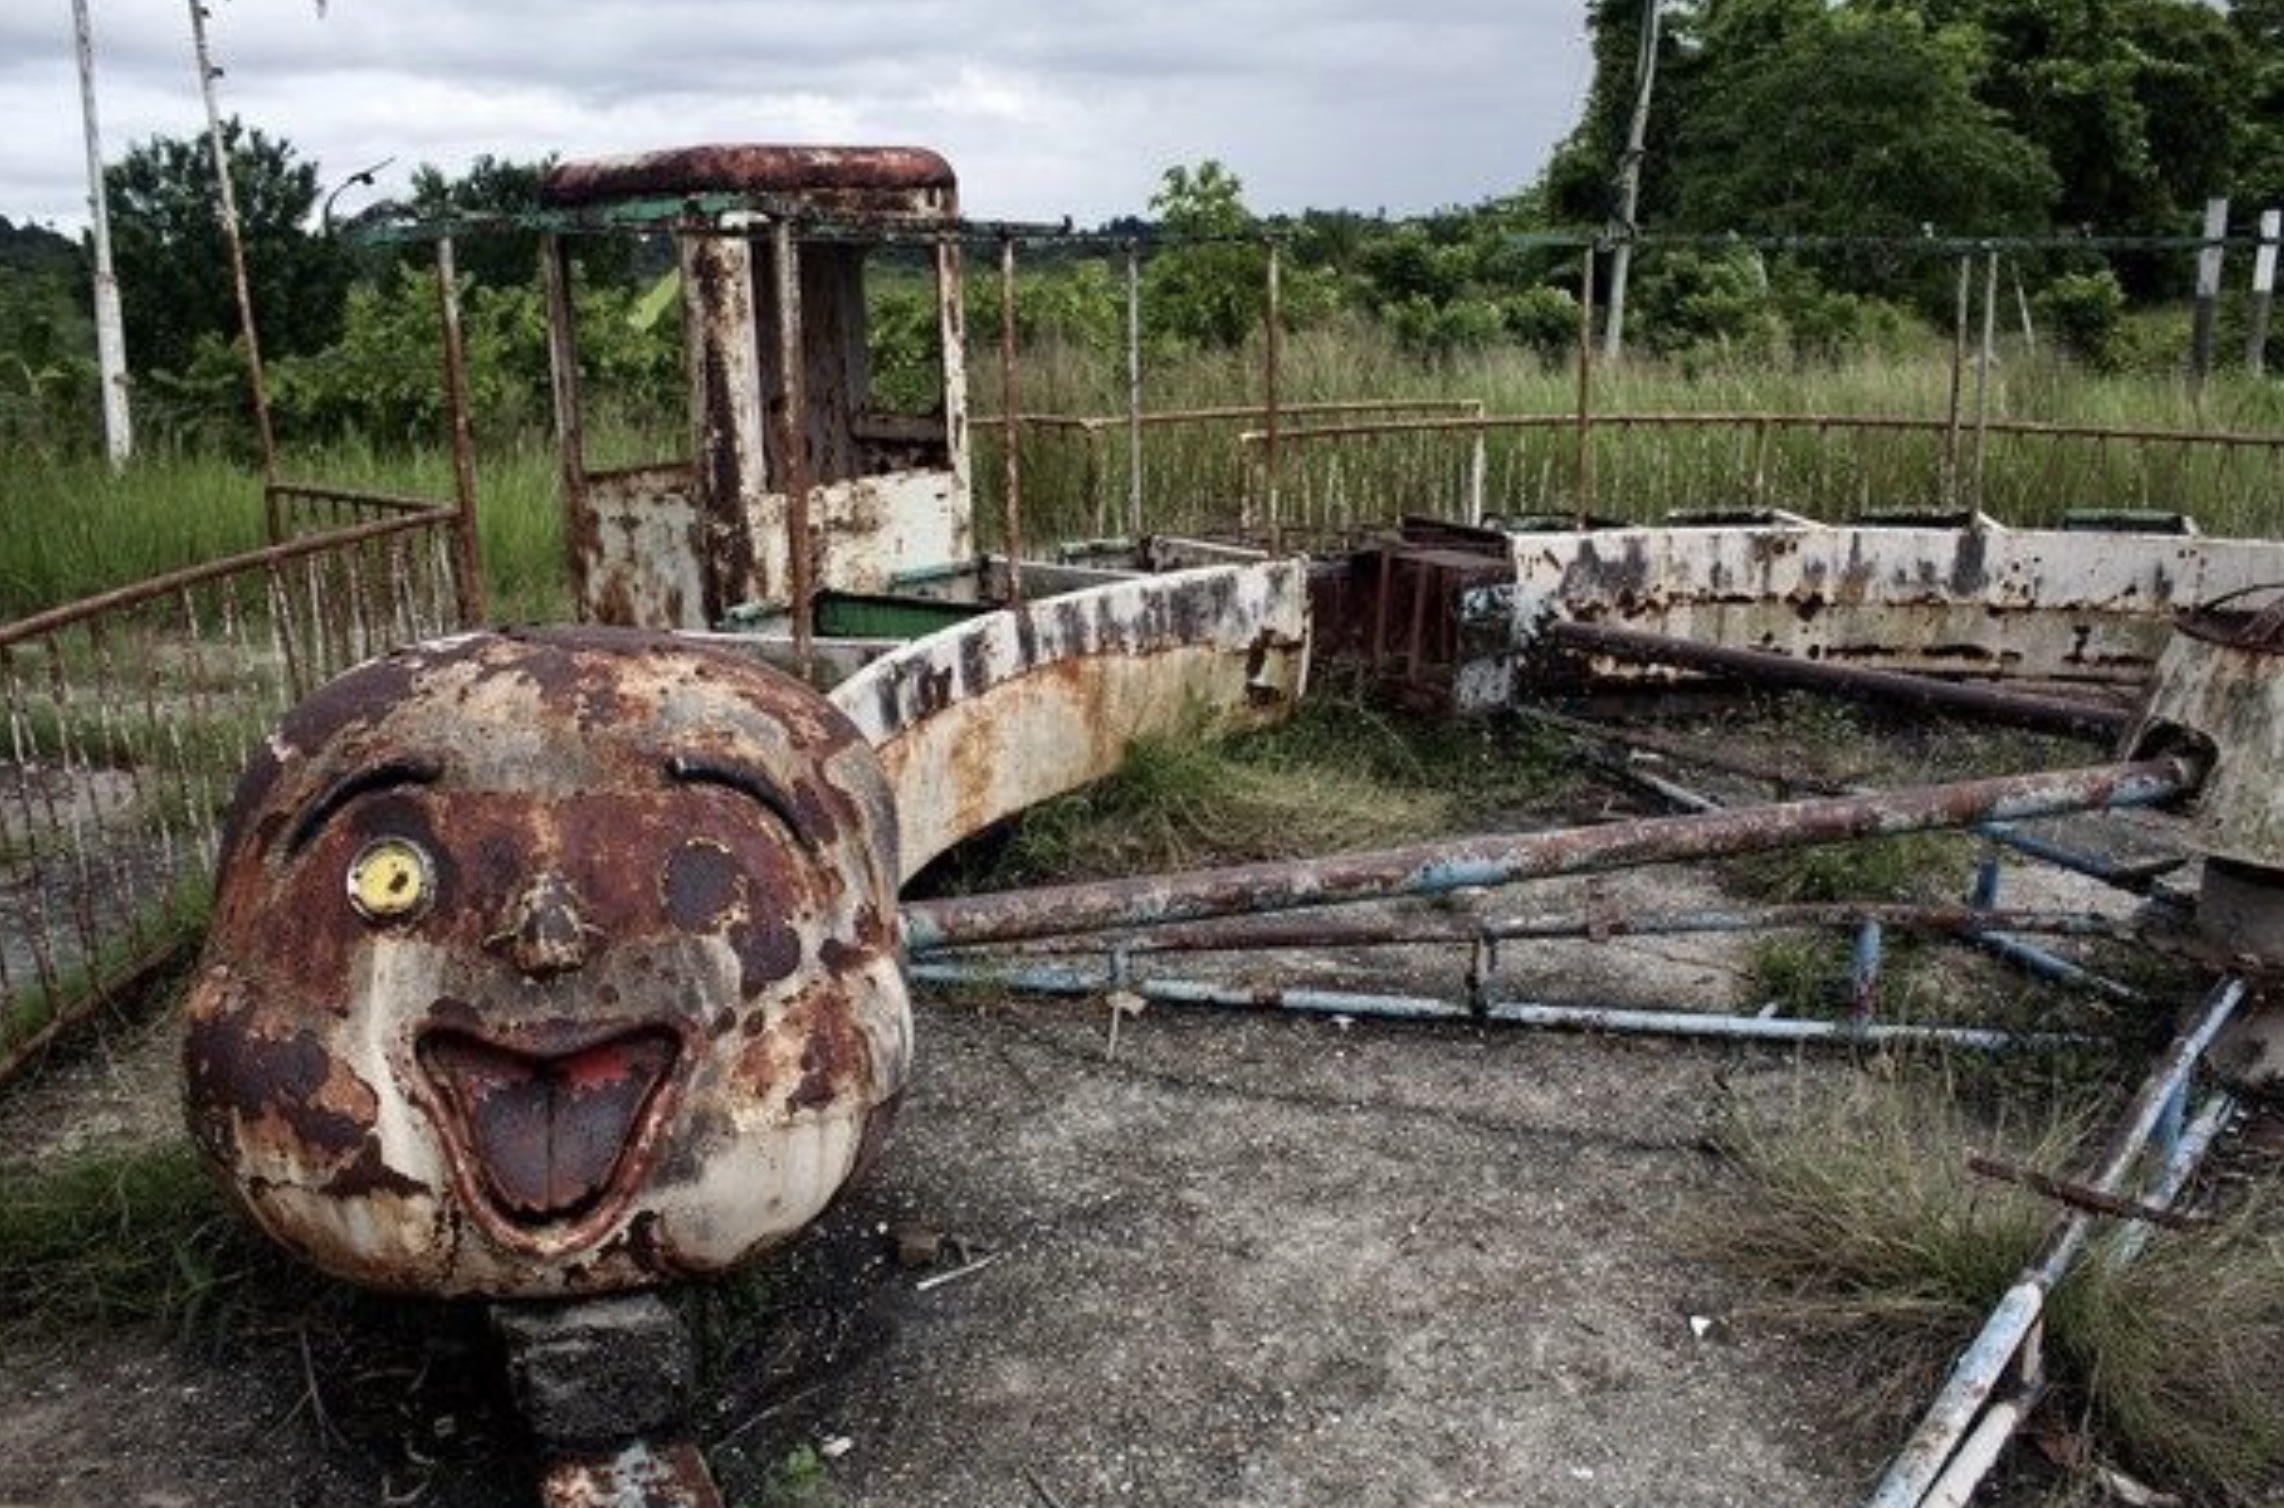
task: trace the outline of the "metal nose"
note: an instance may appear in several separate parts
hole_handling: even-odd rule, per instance
[[[518,971],[537,979],[577,970],[586,962],[591,930],[584,922],[574,890],[561,875],[551,872],[536,877],[511,905],[504,929],[495,936]]]

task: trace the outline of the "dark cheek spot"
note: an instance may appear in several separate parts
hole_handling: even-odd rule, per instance
[[[802,948],[798,932],[773,919],[757,919],[744,922],[733,928],[728,935],[741,966],[741,993],[749,999],[764,989],[790,976],[800,965]]]
[[[661,880],[662,900],[667,916],[677,928],[693,933],[715,930],[739,906],[744,897],[745,876],[737,862],[725,848],[714,842],[694,841],[677,848],[667,861]]]

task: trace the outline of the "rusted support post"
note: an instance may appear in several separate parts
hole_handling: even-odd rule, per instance
[[[1592,348],[1595,307],[1594,287],[1596,263],[1595,249],[1590,245],[1583,254],[1581,283],[1576,420],[1576,527],[1581,533],[1589,529],[1594,505],[1594,473],[1592,443],[1591,391],[1593,360]]]
[[[2124,710],[1972,683],[1952,682],[1898,672],[1814,661],[1768,651],[1680,638],[1607,624],[1564,621],[1549,623],[1543,632],[1553,643],[1578,652],[1641,663],[1664,665],[1931,711],[1944,711],[2041,731],[2115,740],[2132,721]]]
[[[1002,236],[1000,246],[1001,322],[1001,397],[1004,444],[1003,541],[1006,555],[1008,602],[1018,604],[1023,600],[1019,454],[1020,424],[1016,347],[1017,321],[1016,296],[1016,251],[1013,236]]]
[[[257,326],[228,155],[213,85],[220,72],[211,63],[205,28],[206,10],[200,0],[188,0],[197,70],[208,123],[209,140],[216,178],[221,225],[230,258],[242,337],[245,341],[250,391],[262,461],[262,474],[272,543],[279,539],[279,522],[271,492],[278,480],[277,449],[258,337]]]
[[[1961,420],[1968,323],[1970,310],[1971,257],[1961,256],[1956,285],[1954,336],[1950,367],[1941,464],[1940,489],[1945,510],[1955,512],[1960,509],[1960,454]]]
[[[1281,531],[1280,498],[1279,392],[1281,349],[1281,254],[1278,242],[1273,237],[1266,242],[1263,399],[1264,413],[1264,501],[1269,550],[1273,554],[1279,552]]]
[[[444,236],[436,244],[436,269],[451,452],[453,464],[457,513],[454,529],[457,608],[463,629],[481,623],[486,615],[479,535],[469,393],[453,240]]]
[[[2168,758],[1968,781],[1868,796],[1840,797],[1564,830],[1479,836],[1296,862],[1247,864],[1216,869],[912,903],[903,908],[905,940],[916,951],[1319,906],[1409,894],[1430,894],[1668,862],[1704,860],[1782,848],[2167,801],[2193,790],[2201,773],[2187,761]]]
[[[542,240],[540,256],[545,293],[551,392],[565,528],[566,566],[581,616],[587,612],[583,559],[578,544],[581,529],[590,515],[577,349],[573,275],[566,246],[561,236],[549,235]]]
[[[777,438],[786,504],[786,528],[794,653],[802,676],[811,674],[816,561],[812,542],[810,480],[806,435],[807,419],[806,370],[802,324],[799,248],[790,224],[781,216],[772,224],[773,268],[778,319],[780,377],[782,388]]]
[[[1127,484],[1127,538],[1137,542],[1143,537],[1143,488],[1140,283],[1138,244],[1130,238],[1125,244],[1126,264],[1126,344],[1128,469]]]

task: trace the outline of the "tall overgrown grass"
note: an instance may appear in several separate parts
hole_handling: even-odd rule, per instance
[[[0,620],[262,543],[260,491],[251,462],[211,450],[159,448],[115,478],[95,458],[21,455],[0,481]],[[1757,441],[1734,429],[1691,435],[1607,423],[1597,430],[1595,509],[1614,516],[1650,517],[1672,506],[1732,506],[1751,501],[1845,514],[1861,507],[1928,505],[1933,437],[1849,439],[1845,430],[1798,429]],[[1596,367],[1590,401],[1597,415],[1751,413],[1941,418],[1950,394],[1948,346],[1929,341],[1840,363],[1776,363],[1709,352]],[[1284,345],[1277,384],[1282,405],[1360,400],[1479,401],[1492,415],[1570,416],[1579,402],[1576,370],[1513,346],[1434,359],[1407,352],[1365,323],[1344,321],[1291,333]],[[1987,404],[1992,418],[2104,427],[2275,433],[2284,429],[2284,384],[2221,373],[2199,395],[2177,377],[2102,373],[2008,348],[1993,372]],[[2104,461],[2076,472],[2027,447],[1994,447],[1989,470],[1994,511],[2019,523],[2045,522],[2067,506],[2154,506],[2201,510],[2207,531],[2265,533],[2277,526],[2268,451],[2213,465]],[[569,609],[553,438],[531,431],[477,437],[482,553],[497,620],[557,618]],[[1463,434],[1284,450],[1285,514],[1327,524],[1457,508],[1470,463]],[[1037,545],[1124,529],[1126,452],[1116,427],[1089,446],[1072,431],[1027,426],[1021,444],[1027,540]],[[1145,529],[1191,529],[1232,520],[1254,479],[1238,440],[1253,418],[1150,429],[1144,445]],[[1491,437],[1484,500],[1493,515],[1569,508],[1577,487],[1575,435],[1567,427]],[[441,447],[387,447],[353,437],[287,454],[281,471],[290,478],[450,498],[450,461]],[[1020,354],[1018,403],[1025,413],[1117,415],[1125,404],[1124,359],[1049,341]],[[1147,412],[1259,404],[1264,369],[1258,340],[1242,349],[1158,357],[1143,376]],[[1004,472],[995,348],[970,353],[979,535],[996,543]],[[679,419],[591,425],[591,465],[668,460],[687,449]]]

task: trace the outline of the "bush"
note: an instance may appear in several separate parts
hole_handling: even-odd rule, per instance
[[[2054,279],[2033,299],[2039,321],[2052,333],[2052,338],[2065,350],[2099,371],[2115,371],[2128,363],[2124,291],[2114,273],[2106,268],[2090,273],[2064,274]]]

